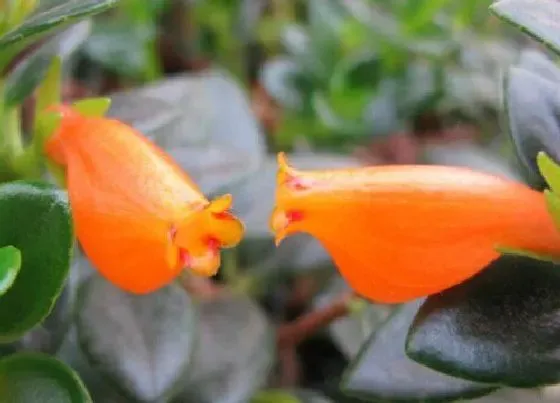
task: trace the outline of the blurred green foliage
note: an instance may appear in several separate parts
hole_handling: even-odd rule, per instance
[[[481,397],[526,403],[542,398],[538,392],[513,390],[505,387],[538,388],[560,381],[557,351],[560,304],[556,264],[522,256],[502,256],[483,270],[483,274],[439,295],[395,307],[369,303],[358,298],[339,299],[348,292],[323,249],[301,239],[278,252],[266,228],[273,195],[276,162],[263,148],[258,125],[246,94],[262,85],[280,108],[280,117],[269,127],[276,148],[291,148],[303,138],[312,151],[298,155],[296,164],[313,168],[349,166],[357,162],[340,152],[376,138],[417,130],[418,119],[433,114],[443,125],[462,119],[495,136],[499,111],[505,106],[504,119],[520,160],[545,191],[549,210],[559,223],[560,98],[557,91],[560,75],[555,59],[534,49],[520,53],[524,39],[489,14],[490,0],[195,0],[4,0],[0,2],[0,368],[0,401],[10,403],[154,402],[191,403],[329,403],[460,401]],[[75,244],[71,214],[61,170],[44,160],[42,147],[61,117],[45,109],[64,100],[66,85],[92,80],[94,89],[108,74],[118,79],[117,89],[134,86],[110,99],[73,96],[72,105],[86,115],[124,115],[174,157],[209,194],[232,191],[239,214],[247,225],[247,242],[225,256],[218,291],[207,299],[202,291],[174,284],[148,296],[129,295],[101,278]],[[555,53],[560,53],[560,32],[554,19],[560,12],[556,0],[501,0],[492,6],[493,13],[523,30]],[[323,314],[337,304],[345,317],[309,334],[286,348],[281,342],[282,326],[307,310]],[[300,382],[284,389],[269,381],[290,372],[299,369]],[[318,289],[297,306],[298,286],[311,278]],[[78,60],[99,73],[86,79]],[[502,84],[501,69],[519,59]],[[170,69],[168,46],[180,62]],[[171,69],[185,76],[169,79]],[[318,322],[306,315],[303,325]]]

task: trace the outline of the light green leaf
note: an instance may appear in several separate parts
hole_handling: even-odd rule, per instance
[[[111,105],[111,98],[103,98],[91,98],[77,101],[72,105],[77,111],[86,116],[93,117],[101,117],[105,115],[108,111]]]
[[[89,16],[105,11],[117,4],[120,0],[67,0],[67,1],[53,5],[49,8],[43,8],[28,18],[23,23],[0,38],[0,48],[4,48],[9,45],[23,41],[27,39],[36,39],[48,33],[52,30],[61,26],[76,22],[80,19]]]
[[[16,248],[12,246],[7,246],[0,249],[0,295],[2,295],[12,286],[19,271],[21,266],[21,252]]]
[[[48,73],[54,57],[58,57],[62,60],[67,58],[71,54],[83,43],[90,33],[91,23],[88,21],[83,21],[54,36],[19,63],[6,79],[5,97],[5,101],[8,106],[14,106],[23,102],[24,99],[31,94]],[[48,88],[53,91],[49,93],[50,97],[58,97],[60,88]],[[55,79],[58,80],[60,72],[56,71]],[[52,80],[52,71],[48,80]],[[59,66],[54,67],[59,69]]]
[[[554,161],[544,152],[539,152],[537,156],[537,164],[540,171],[543,176],[547,182],[551,190],[556,194],[560,194],[560,166]]]

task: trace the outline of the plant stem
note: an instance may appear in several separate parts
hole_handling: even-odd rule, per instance
[[[222,251],[222,258],[221,271],[223,274],[224,279],[227,284],[230,285],[238,280],[239,274],[237,263],[237,254],[235,249],[230,249]]]
[[[334,300],[328,305],[324,307],[308,313],[300,317],[294,321],[280,326],[277,331],[277,344],[279,348],[284,348],[289,345],[297,344],[317,331],[338,319],[346,316],[351,313],[351,308],[352,302],[355,298],[355,294],[352,292],[342,294],[342,295]]]
[[[23,143],[22,139],[20,114],[18,107],[12,107],[14,108],[4,109],[2,119],[3,119],[2,126],[4,139],[3,143],[4,149],[10,157],[11,159],[19,157],[23,152]]]

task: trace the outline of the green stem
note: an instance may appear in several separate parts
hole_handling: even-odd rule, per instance
[[[21,126],[21,115],[19,107],[14,107],[3,111],[3,126],[2,130],[4,137],[2,153],[6,159],[9,168],[16,177],[26,179],[36,178],[39,174],[38,160],[35,157],[34,151],[32,147],[24,148]]]
[[[4,149],[10,156],[10,158],[16,158],[24,152],[23,145],[21,127],[20,112],[18,108],[14,107],[3,111],[3,141]]]
[[[231,285],[232,284],[238,281],[240,276],[237,263],[237,254],[235,249],[229,249],[222,252],[222,260],[221,271],[227,284]]]

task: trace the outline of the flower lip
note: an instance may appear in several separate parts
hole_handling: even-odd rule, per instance
[[[301,192],[310,189],[311,183],[309,180],[301,175],[289,165],[285,154],[281,152],[277,155],[278,165],[278,170],[276,180],[277,184],[276,207],[271,214],[269,222],[269,226],[275,238],[275,242],[276,246],[280,245],[283,239],[301,229],[299,224],[304,218],[304,213],[302,209],[298,208],[298,199],[296,196]]]
[[[230,248],[235,246],[240,242],[244,232],[244,227],[241,221],[228,211],[232,203],[232,195],[224,195],[210,202],[200,209],[195,210],[180,224],[172,227],[170,234],[172,244],[178,249],[180,263],[184,268],[192,271],[196,274],[209,277],[215,275],[220,265],[220,248]]]
[[[270,227],[275,236],[275,245],[279,246],[282,241],[288,236],[297,231],[297,228],[293,225],[303,220],[304,216],[303,212],[295,210],[290,211],[286,211],[281,209],[276,208],[273,212],[271,216],[270,223]]]

